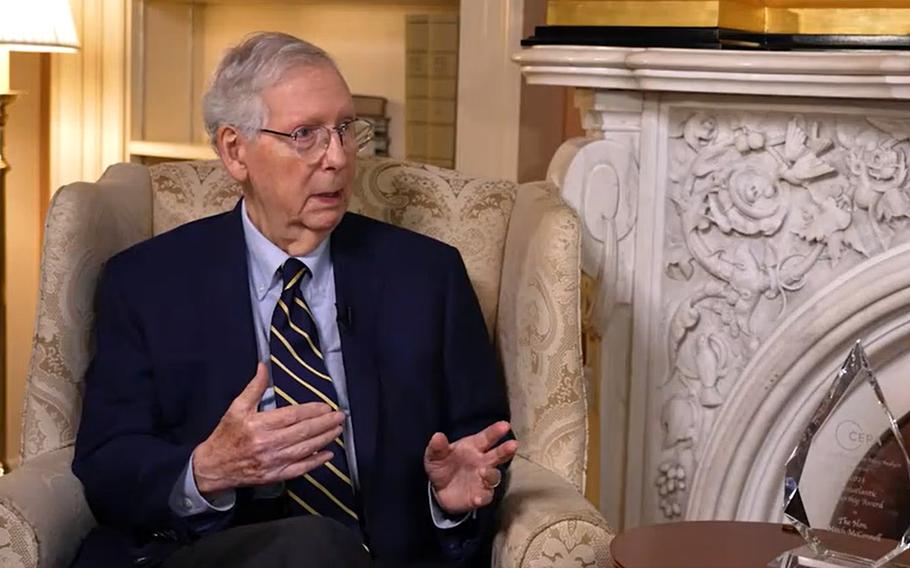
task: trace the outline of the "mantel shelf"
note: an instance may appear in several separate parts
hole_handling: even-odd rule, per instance
[[[519,51],[512,59],[520,64],[528,83],[608,89],[792,96],[888,99],[895,100],[910,99],[910,53],[894,51],[842,51],[786,52],[573,46],[536,46]]]

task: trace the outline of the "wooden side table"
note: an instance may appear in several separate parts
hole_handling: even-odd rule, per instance
[[[775,523],[728,521],[689,521],[633,528],[615,537],[611,544],[611,552],[616,568],[766,568],[768,563],[782,553],[803,546],[803,539],[789,526]],[[866,558],[879,558],[894,547],[897,542],[886,540],[876,541],[842,534],[828,533],[822,538],[837,550],[848,551]],[[894,559],[901,566],[910,566],[910,550]]]
[[[801,546],[803,542],[799,535],[784,528],[781,524],[752,522],[722,521],[691,521],[638,527],[628,530],[615,537],[611,544],[611,551],[614,562],[618,568],[765,568],[767,563],[784,551]]]

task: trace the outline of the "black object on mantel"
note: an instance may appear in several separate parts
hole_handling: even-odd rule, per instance
[[[521,46],[564,45],[709,49],[743,49],[785,51],[794,50],[860,49],[910,49],[910,35],[794,34],[767,34],[712,27],[587,26],[537,26],[534,35],[522,40]]]

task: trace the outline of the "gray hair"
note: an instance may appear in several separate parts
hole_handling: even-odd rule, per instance
[[[217,67],[210,86],[203,98],[203,111],[205,127],[212,145],[216,147],[216,134],[221,125],[231,125],[247,138],[255,137],[268,120],[268,109],[261,97],[262,91],[278,83],[289,70],[297,67],[327,65],[338,72],[336,64],[324,50],[308,42],[287,34],[275,32],[258,32],[248,36],[239,44],[228,50]]]

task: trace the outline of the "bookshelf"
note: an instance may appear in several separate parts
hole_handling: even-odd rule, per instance
[[[389,118],[387,114],[387,108],[388,100],[383,97],[352,94],[356,115],[360,118],[367,120],[373,125],[374,131],[372,140],[366,149],[370,155],[389,157],[390,140],[389,129]]]
[[[454,167],[454,99],[457,88],[458,0],[321,0],[317,3],[297,0],[131,0],[129,125],[126,149],[129,160],[145,163],[170,159],[214,158],[203,129],[201,101],[208,79],[224,50],[252,31],[268,29],[294,34],[321,46],[333,56],[351,86],[359,113],[375,124],[377,137],[371,148],[377,154],[406,159],[406,118],[410,112],[411,97],[406,95],[406,23],[413,15],[448,22],[444,46],[437,46],[439,65],[446,81],[437,90],[451,108],[434,108],[443,118],[432,139],[435,150],[424,154],[440,165]]]
[[[552,152],[538,127],[530,128],[524,116],[524,93],[518,66],[510,58],[523,36],[522,21],[543,22],[528,10],[543,0],[504,1],[330,0],[231,0],[206,2],[185,0],[129,0],[106,2],[72,2],[83,48],[77,53],[50,57],[49,82],[50,160],[49,185],[53,189],[75,180],[96,180],[111,163],[185,157],[184,146],[142,146],[146,143],[205,146],[199,101],[207,77],[224,48],[252,29],[275,29],[300,34],[332,51],[356,93],[386,97],[391,155],[396,159],[405,157],[405,17],[410,14],[458,13],[459,27],[456,167],[465,173],[492,178],[516,179],[520,163],[546,164]],[[552,122],[555,115],[538,103],[532,114],[535,121]],[[158,48],[163,37],[178,47],[161,63],[167,44]],[[155,128],[175,126],[173,135],[155,134]],[[519,140],[529,139],[528,150],[519,152]],[[338,35],[340,22],[347,35]],[[552,106],[562,108],[562,98]]]

